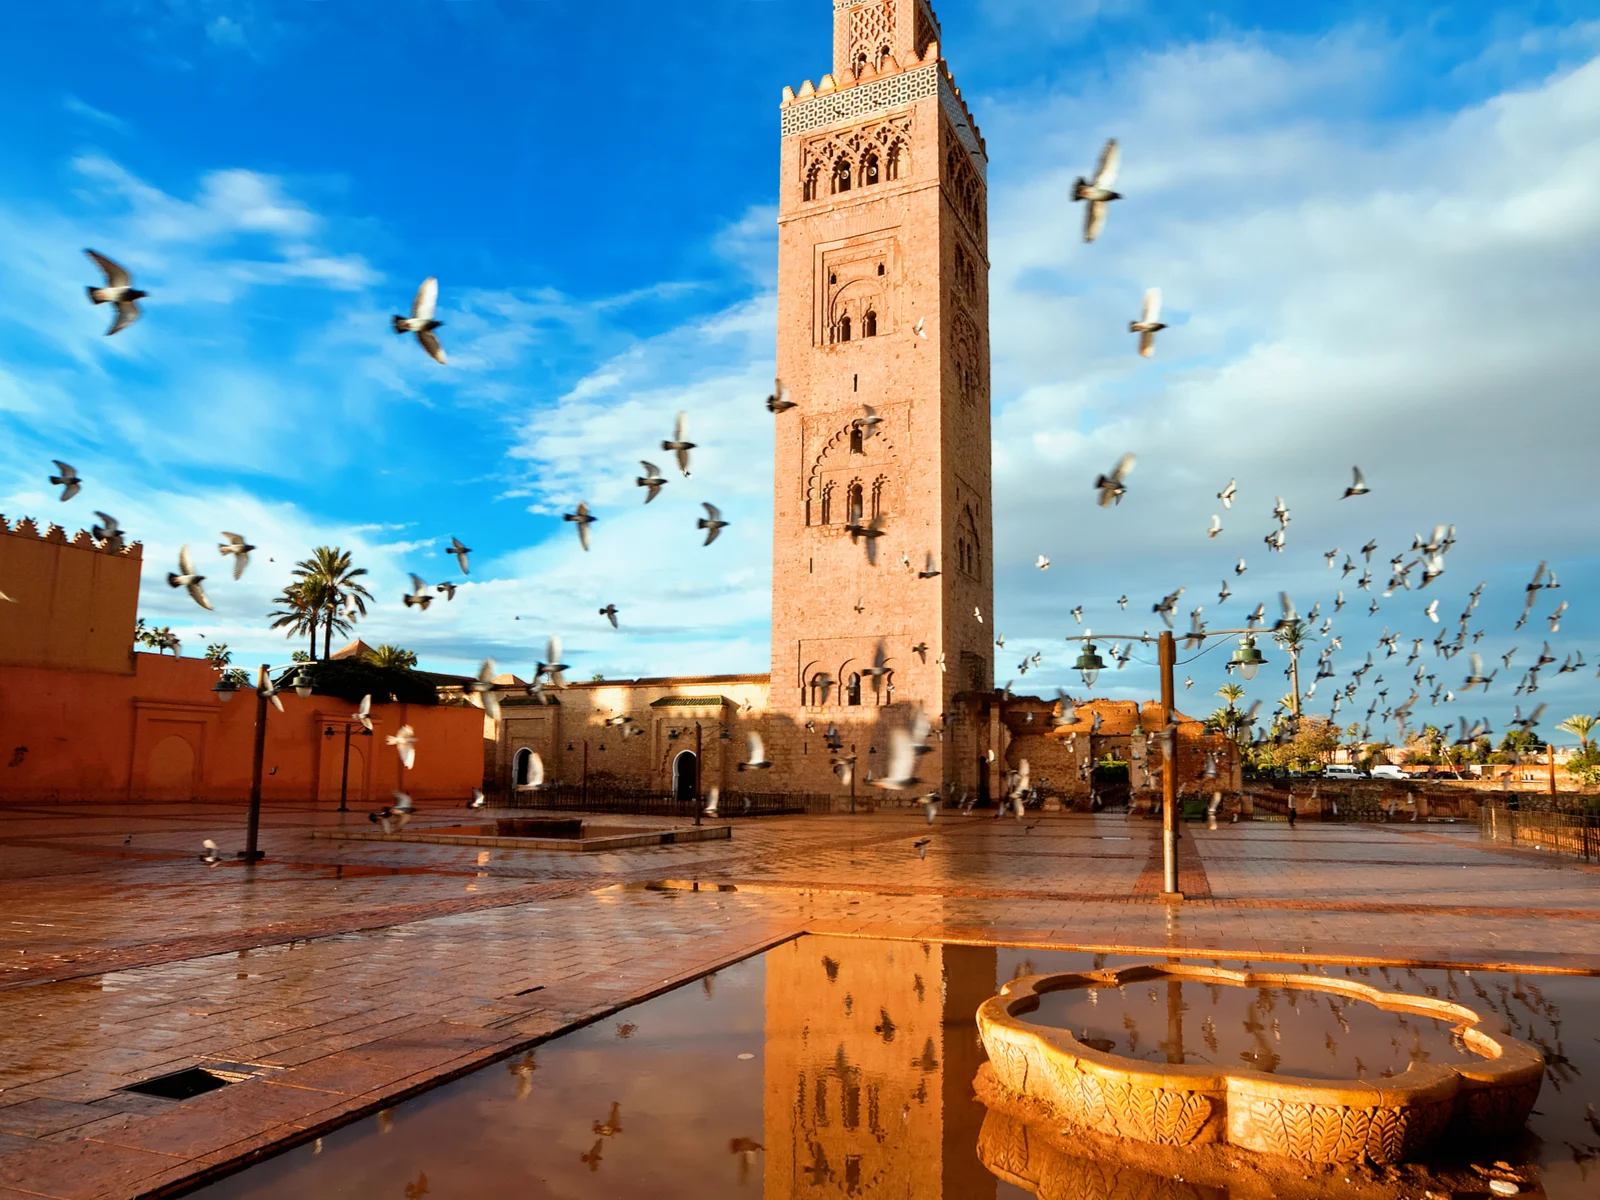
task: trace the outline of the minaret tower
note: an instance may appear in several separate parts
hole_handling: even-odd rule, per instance
[[[859,776],[883,773],[889,733],[919,705],[942,733],[918,773],[928,786],[978,787],[978,732],[968,699],[989,699],[993,685],[993,589],[985,144],[939,52],[939,25],[927,0],[834,0],[834,71],[783,96],[777,365],[797,407],[776,417],[771,708],[794,723],[795,746],[784,746],[781,765],[796,787],[829,788],[823,732],[832,723],[856,750]],[[868,526],[880,518],[875,566],[848,525]],[[871,673],[881,644],[889,674]]]

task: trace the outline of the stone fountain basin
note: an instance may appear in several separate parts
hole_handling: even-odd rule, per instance
[[[1445,1135],[1471,1140],[1497,1139],[1521,1127],[1538,1096],[1545,1065],[1542,1053],[1527,1043],[1481,1029],[1482,1016],[1468,1007],[1442,1000],[1381,991],[1356,982],[1305,974],[1249,972],[1175,964],[1147,964],[1087,973],[1035,976],[1014,980],[978,1009],[977,1021],[995,1082],[1005,1091],[1038,1102],[1062,1120],[1112,1136],[1171,1146],[1221,1142],[1263,1153],[1315,1162],[1369,1161],[1387,1163],[1415,1160]],[[1400,1075],[1381,1081],[1300,1078],[1245,1068],[1159,1064],[1121,1056],[1084,1045],[1069,1030],[1030,1023],[1021,1017],[1037,1008],[1041,994],[1062,988],[1113,987],[1146,982],[1186,982],[1249,988],[1284,988],[1341,995],[1385,1010],[1452,1022],[1461,1025],[1463,1042],[1482,1062],[1414,1063]]]

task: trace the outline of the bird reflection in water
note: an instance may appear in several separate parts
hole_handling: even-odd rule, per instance
[[[587,1165],[591,1173],[598,1172],[602,1159],[602,1149],[604,1142],[604,1138],[598,1138],[588,1152],[580,1156],[580,1161]]]
[[[537,1066],[534,1052],[531,1051],[519,1058],[507,1061],[507,1070],[516,1079],[516,1100],[521,1101],[527,1099],[532,1090],[532,1078]]]
[[[415,1182],[407,1182],[404,1189],[405,1200],[418,1200],[422,1197],[428,1195],[430,1190],[425,1172],[420,1172]]]
[[[623,1131],[620,1122],[620,1106],[618,1102],[612,1101],[609,1114],[605,1121],[595,1121],[592,1125],[592,1132],[601,1137],[611,1137]]]

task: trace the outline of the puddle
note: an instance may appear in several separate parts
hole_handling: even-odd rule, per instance
[[[1464,1045],[1452,1023],[1432,1018],[1386,1011],[1353,998],[1322,992],[1281,988],[1247,988],[1190,981],[1154,981],[1109,988],[1068,988],[1042,994],[1037,1011],[1016,1014],[1029,1023],[1065,1028],[1096,1049],[1144,1061],[1234,1067],[1242,1065],[1268,1073],[1321,1079],[1388,1078],[1403,1073],[1411,1064],[1484,1061]]]
[[[485,823],[448,826],[421,826],[412,828],[412,832],[452,836],[584,840],[661,833],[665,830],[628,826],[607,826],[576,820],[511,818],[494,820]]]
[[[1190,1200],[1254,1200],[1272,1193],[1260,1187],[1196,1186],[1179,1167],[1161,1172],[1095,1159],[1092,1147],[1034,1151],[1051,1184],[1041,1187],[1035,1170],[1001,1178],[1007,1153],[1027,1137],[973,1098],[972,1080],[984,1058],[971,1014],[1004,981],[1026,974],[1091,970],[1151,959],[808,936],[494,1065],[194,1192],[211,1200],[266,1200],[283,1196],[374,1197],[682,1198],[745,1196],[782,1200],[859,1196],[903,1200],[1012,1200],[1033,1194],[1103,1200],[1135,1195]],[[1598,1102],[1600,979],[1350,968],[1349,975],[1378,988],[1457,999],[1554,1056],[1527,1135],[1485,1153],[1540,1167],[1546,1196],[1588,1200],[1600,1192],[1600,1130],[1589,1127],[1584,1105]],[[1209,1016],[1220,1031],[1224,1015],[1243,1032],[1251,1004],[1261,1004],[1266,1028],[1292,1010],[1280,990],[1269,1010],[1255,990],[1226,989],[1216,1008],[1205,986],[1185,984],[1180,1007],[1185,1038]],[[1165,983],[1154,1004],[1138,985],[1129,985],[1126,1003],[1153,1043],[1167,1034]],[[1286,1034],[1272,1044],[1285,1063],[1315,1053]],[[1294,998],[1303,1015],[1328,1016],[1324,993],[1310,1008],[1303,993]],[[1348,1010],[1352,1034],[1335,1021],[1325,1031],[1353,1040],[1367,1037]],[[1229,960],[1214,964],[1237,969],[1264,966]],[[1391,1187],[1358,1194],[1399,1198]],[[1197,1052],[1213,1053],[1201,1033]]]

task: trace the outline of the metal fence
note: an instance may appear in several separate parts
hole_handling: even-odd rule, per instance
[[[1483,807],[1479,813],[1480,834],[1488,841],[1523,846],[1579,857],[1586,862],[1600,860],[1600,816],[1591,814],[1517,811],[1496,805]]]
[[[536,789],[515,789],[496,798],[497,803],[509,808],[622,814],[693,819],[696,802],[679,800],[655,790],[576,784],[563,784]],[[725,818],[828,813],[848,810],[848,800],[824,794],[725,792],[720,797],[717,817]]]

